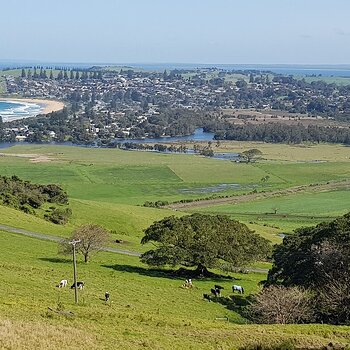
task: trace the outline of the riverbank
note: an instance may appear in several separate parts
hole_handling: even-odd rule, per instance
[[[8,97],[10,98],[0,98],[0,101],[5,101],[21,103],[33,103],[41,106],[41,110],[40,113],[45,114],[61,110],[66,106],[63,102],[54,100],[39,99],[27,98],[14,98]]]

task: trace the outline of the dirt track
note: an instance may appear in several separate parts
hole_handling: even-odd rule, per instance
[[[281,196],[288,195],[305,192],[318,192],[335,190],[339,188],[350,187],[350,179],[345,181],[330,182],[322,184],[313,184],[294,187],[286,189],[279,190],[268,192],[263,192],[229,197],[227,198],[216,198],[207,200],[203,200],[186,203],[177,203],[164,206],[166,208],[177,210],[182,210],[196,208],[227,204],[236,204],[253,201],[258,199],[262,199]]]

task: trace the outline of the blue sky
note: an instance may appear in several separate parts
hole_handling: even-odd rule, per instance
[[[58,0],[1,0],[0,5],[1,16],[0,27],[0,59],[37,60],[51,62],[153,63],[177,63],[284,64],[350,64],[350,0],[170,0]]]

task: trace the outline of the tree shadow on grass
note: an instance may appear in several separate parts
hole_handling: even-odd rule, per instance
[[[133,273],[137,273],[141,275],[152,277],[165,278],[172,279],[195,278],[201,278],[197,275],[196,274],[196,270],[181,268],[176,270],[172,269],[166,269],[168,270],[157,268],[149,268],[138,266],[126,265],[122,265],[116,264],[114,265],[102,265],[103,267],[110,268],[117,271],[124,272]],[[209,279],[215,281],[219,281],[229,279],[234,279],[230,276],[225,276],[213,273],[209,275],[211,276],[203,277],[200,279]]]
[[[57,263],[72,263],[72,261],[73,260],[64,258],[50,257],[41,257],[43,258],[39,258],[39,260],[48,262]]]
[[[210,299],[211,302],[218,303],[223,305],[229,310],[236,312],[241,315],[241,316],[246,317],[247,312],[246,307],[250,304],[249,300],[249,296],[246,298],[240,295],[239,296],[233,295],[231,295],[228,297],[223,296],[219,297],[211,296]]]

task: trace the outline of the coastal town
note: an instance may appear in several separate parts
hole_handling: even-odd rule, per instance
[[[216,133],[218,139],[230,138],[230,134],[225,134],[223,130],[240,127],[250,128],[254,125],[276,128],[276,123],[286,127],[300,125],[308,127],[312,123],[327,133],[326,127],[343,128],[346,132],[340,141],[347,138],[349,128],[346,123],[350,118],[350,87],[315,80],[310,82],[290,76],[284,76],[265,71],[229,71],[215,68],[187,70],[173,70],[160,72],[138,70],[130,68],[102,67],[92,67],[85,70],[61,68],[32,67],[19,70],[13,74],[2,71],[6,86],[6,97],[31,99],[35,101],[61,101],[50,112],[47,118],[36,119],[30,118],[4,124],[1,138],[5,141],[24,141],[34,142],[51,141],[70,141],[77,143],[104,145],[115,139],[191,135],[198,126]],[[47,114],[50,110],[48,105],[43,114]],[[59,123],[53,121],[49,118],[58,119]]]

